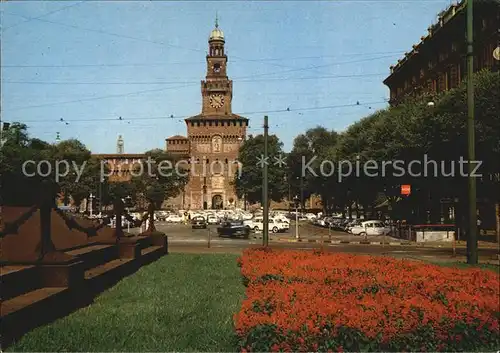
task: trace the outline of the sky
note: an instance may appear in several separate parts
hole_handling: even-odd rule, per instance
[[[387,107],[389,91],[382,82],[390,73],[389,67],[403,57],[437,19],[437,14],[451,4],[451,0],[333,0],[327,1],[12,1],[1,3],[1,112],[3,121],[25,123],[31,136],[53,143],[59,134],[61,140],[72,138],[80,139],[93,153],[116,153],[117,135],[123,135],[126,153],[141,153],[154,148],[165,148],[165,139],[173,135],[187,135],[184,118],[201,113],[201,81],[205,76],[208,39],[217,15],[226,40],[225,47],[228,58],[228,77],[233,80],[233,113],[250,118],[248,134],[262,134],[264,114],[269,116],[269,133],[278,135],[286,151],[291,150],[295,136],[319,125],[342,132],[351,124],[379,109]]]

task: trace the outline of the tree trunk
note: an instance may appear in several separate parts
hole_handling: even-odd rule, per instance
[[[348,216],[349,220],[352,220],[352,204],[350,203],[348,207]]]

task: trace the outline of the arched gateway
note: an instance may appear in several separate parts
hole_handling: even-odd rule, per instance
[[[212,199],[212,209],[222,209],[223,207],[223,200],[221,195],[214,195]]]

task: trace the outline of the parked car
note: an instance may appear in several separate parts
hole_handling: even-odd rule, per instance
[[[315,215],[312,213],[306,213],[304,216],[307,220],[312,221],[317,218],[316,215]]]
[[[219,222],[219,218],[214,215],[209,215],[207,218],[207,223],[212,225],[214,224],[218,224]]]
[[[354,221],[350,221],[345,225],[344,229],[347,233],[351,233],[352,235],[352,229],[355,227],[361,227],[362,221],[358,220],[352,220]]]
[[[376,235],[374,236],[382,235],[386,235],[390,233],[391,229],[385,225],[382,221],[376,220],[367,221],[361,222],[351,228],[351,233],[354,235]]]
[[[241,236],[245,238],[249,238],[250,231],[249,227],[245,226],[242,221],[227,221],[217,228],[217,230],[219,237],[223,236],[236,237]]]
[[[270,217],[273,219],[279,222],[285,223],[289,225],[290,224],[290,220],[284,216],[282,215],[276,215],[278,216]]]
[[[274,233],[283,232],[284,232],[288,231],[290,227],[289,223],[283,222],[277,219],[273,219],[271,218],[267,221],[269,221],[269,227],[268,229]],[[257,218],[252,221],[251,225],[247,223],[248,224],[244,224],[255,231],[263,231],[263,218]]]
[[[182,217],[178,215],[172,214],[167,217],[166,217],[165,221],[169,223],[181,223],[183,221],[183,217]]]
[[[207,222],[204,217],[198,216],[196,217],[195,217],[191,220],[192,228],[193,229],[206,229],[207,227]]]

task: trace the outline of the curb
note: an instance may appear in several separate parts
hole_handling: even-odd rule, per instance
[[[405,241],[395,242],[369,241],[364,241],[332,240],[309,239],[305,238],[299,239],[282,238],[278,238],[277,241],[295,243],[299,242],[304,243],[313,243],[336,244],[345,244],[368,245],[372,245],[409,246],[419,247],[442,248],[451,248],[454,246],[450,243],[451,244],[436,243],[438,244],[430,243],[418,243]],[[498,246],[479,246],[480,248],[485,249],[498,249]],[[456,248],[465,248],[467,244],[456,244]]]
[[[406,242],[382,242],[378,241],[374,242],[366,241],[356,241],[324,240],[323,241],[314,239],[294,239],[280,238],[276,240],[283,242],[296,243],[313,243],[336,244],[341,244],[364,245],[376,245],[405,246],[412,245],[412,243]]]

